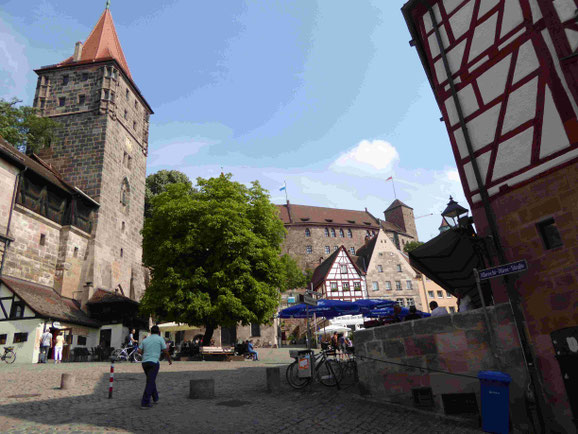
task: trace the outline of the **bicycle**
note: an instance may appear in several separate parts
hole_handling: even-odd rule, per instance
[[[16,358],[16,355],[14,351],[14,347],[4,347],[4,354],[0,355],[0,360],[4,361],[8,364],[13,364]]]
[[[340,362],[343,372],[343,378],[352,379],[355,384],[358,380],[358,376],[357,363],[354,354],[353,349],[344,352],[344,358]]]
[[[119,361],[142,362],[142,355],[138,353],[138,347],[134,347],[126,347],[119,349],[115,350],[111,355],[111,360],[121,362]]]
[[[343,376],[342,367],[338,361],[327,357],[335,354],[335,352],[324,350],[317,354],[310,351],[312,370],[312,377],[304,378],[299,377],[299,359],[288,366],[286,372],[286,378],[290,386],[296,389],[300,389],[308,385],[315,380],[328,387],[338,386]]]

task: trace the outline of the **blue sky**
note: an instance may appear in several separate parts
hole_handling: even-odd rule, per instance
[[[370,1],[323,0],[269,1],[111,0],[111,13],[133,77],[155,112],[150,123],[148,173],[164,169],[179,169],[192,178],[216,176],[222,170],[233,173],[236,180],[246,183],[256,179],[270,191],[273,202],[282,203],[286,196],[278,190],[285,180],[291,203],[369,210],[379,217],[394,198],[392,184],[384,180],[393,175],[398,198],[413,208],[416,216],[435,214],[416,220],[421,241],[436,235],[449,194],[467,207],[445,127],[415,49],[409,46],[409,33],[400,10],[404,0]],[[59,62],[72,54],[75,41],[84,41],[104,9],[105,0],[0,0],[0,98],[16,97],[31,105],[36,84],[34,68]]]

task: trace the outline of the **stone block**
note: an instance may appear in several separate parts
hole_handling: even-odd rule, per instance
[[[61,376],[61,382],[60,389],[63,390],[69,390],[73,388],[74,388],[75,382],[75,377],[71,374],[67,373],[63,373]]]
[[[449,333],[440,333],[435,335],[435,339],[438,351],[438,353],[442,353],[458,351],[466,351],[468,347],[465,330],[460,330]]]
[[[476,393],[479,389],[479,380],[476,378],[471,378],[455,376],[439,373],[432,373],[428,376],[430,377],[430,382],[434,395],[438,395],[450,393]]]
[[[452,315],[443,315],[445,316],[425,318],[420,320],[414,321],[414,332],[416,335],[427,334],[432,334],[449,332],[453,331],[454,328],[452,324]]]
[[[266,367],[266,376],[267,392],[272,393],[279,392],[281,383],[280,378],[281,378],[280,371],[280,367]]]
[[[481,310],[477,309],[477,310],[463,312],[452,315],[451,317],[453,325],[456,329],[479,329],[484,327],[484,318],[483,314]]]
[[[474,375],[481,370],[499,370],[497,362],[489,350],[487,351],[470,351],[466,353],[467,370]]]
[[[417,321],[410,321],[406,322],[398,323],[386,325],[374,328],[375,334],[376,339],[381,340],[385,340],[393,338],[398,338],[410,336],[414,335],[413,327],[413,323]]]
[[[418,368],[426,368],[427,366],[426,359],[423,355],[419,357],[415,357],[401,358],[400,363],[407,365],[405,369],[407,373],[416,374],[423,374],[427,372],[427,371]]]
[[[489,334],[484,330],[472,329],[474,330],[465,330],[465,334],[466,338],[467,346],[469,350],[487,350],[490,345]]]
[[[513,322],[513,316],[511,307],[509,303],[502,303],[494,306],[491,313],[489,312],[490,316],[495,318],[498,324],[504,324]]]
[[[383,357],[383,349],[382,342],[380,341],[373,341],[365,343],[365,347],[366,348],[365,355],[368,357],[379,359]]]
[[[405,338],[404,341],[407,356],[417,356],[429,354],[437,354],[437,348],[434,336],[430,335],[431,336],[425,336]]]
[[[210,399],[215,397],[215,384],[214,379],[197,379],[195,380],[190,380],[190,386],[189,399]]]
[[[519,348],[519,342],[516,329],[513,324],[506,324],[498,327],[495,334],[496,336],[496,343],[498,350],[507,351],[513,349]]]
[[[361,330],[354,332],[353,339],[355,346],[358,346],[367,342],[372,341],[375,339],[374,333],[374,329],[372,328],[370,329]]]
[[[398,358],[406,356],[406,352],[403,340],[399,339],[392,339],[383,342],[383,351],[386,358]]]
[[[468,354],[459,350],[458,352],[452,352],[438,355],[443,359],[447,371],[454,373],[464,374],[469,372],[468,363]]]

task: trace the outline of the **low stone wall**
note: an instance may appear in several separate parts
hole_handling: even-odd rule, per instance
[[[425,368],[476,377],[479,370],[497,370],[508,373],[512,378],[510,389],[510,403],[512,423],[521,430],[529,429],[524,396],[527,380],[523,357],[509,304],[500,304],[487,309],[496,340],[496,352],[499,362],[492,356],[489,337],[482,309],[457,314],[398,323],[355,332],[354,341],[358,364],[361,391],[375,398],[410,406],[414,406],[412,388],[431,387],[434,400],[434,411],[444,413],[442,394],[475,393],[481,413],[480,388],[478,379],[396,365],[368,359],[376,359]]]

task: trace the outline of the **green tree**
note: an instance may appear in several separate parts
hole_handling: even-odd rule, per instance
[[[0,98],[0,136],[23,152],[35,152],[43,147],[48,145],[53,138],[55,128],[60,124],[50,118],[40,117],[36,115],[36,109],[28,106],[16,106],[20,101],[15,98],[9,101]]]
[[[404,251],[407,253],[408,253],[425,243],[418,241],[411,241],[407,243],[406,243],[404,247]]]
[[[146,178],[145,195],[145,216],[148,217],[151,215],[151,206],[152,198],[166,191],[168,185],[179,183],[182,183],[186,185],[191,189],[193,188],[190,180],[185,173],[175,170],[162,170],[150,175]]]
[[[297,263],[293,258],[286,254],[281,257],[281,262],[283,273],[280,289],[281,291],[285,291],[291,289],[301,288],[305,287],[309,281],[307,277],[300,268]]]
[[[286,231],[276,208],[270,201],[267,192],[255,181],[249,187],[231,180],[231,174],[208,179],[197,178],[197,192],[182,183],[167,186],[166,191],[152,198],[152,214],[145,221],[143,232],[143,257],[145,265],[151,269],[152,278],[141,302],[143,313],[153,315],[160,320],[205,326],[204,345],[209,342],[216,327],[268,322],[275,314],[279,301],[279,291],[285,274],[280,255],[280,246]]]

